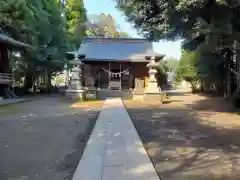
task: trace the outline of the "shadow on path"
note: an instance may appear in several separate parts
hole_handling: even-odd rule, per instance
[[[235,115],[233,121],[230,119],[222,119],[222,121],[229,121],[230,125],[226,127],[216,124],[221,120],[215,121],[209,121],[205,118],[211,118],[213,113],[210,113],[209,117],[207,113],[199,115],[197,111],[189,108],[171,105],[160,105],[138,104],[126,101],[125,103],[128,111],[138,132],[159,175],[164,180],[186,180],[184,179],[195,180],[213,179],[220,180],[236,180],[240,179],[240,125],[240,120],[238,124],[234,124],[235,120]],[[195,105],[193,101],[189,106],[194,107],[193,108],[197,106],[197,100]]]

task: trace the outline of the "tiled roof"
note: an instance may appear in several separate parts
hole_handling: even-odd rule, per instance
[[[128,38],[85,38],[82,43],[78,51],[78,54],[85,54],[85,60],[83,61],[120,61],[141,62],[148,62],[145,58],[145,56],[163,56],[160,54],[156,54],[158,53],[153,52],[152,43],[146,39]]]

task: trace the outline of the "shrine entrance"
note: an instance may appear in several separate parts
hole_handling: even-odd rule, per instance
[[[118,90],[127,89],[131,88],[132,80],[130,72],[131,67],[129,63],[129,65],[118,63],[113,63],[109,62],[108,64],[108,68],[101,68],[100,72],[99,73],[99,87],[101,88],[113,90]]]
[[[109,89],[116,90],[120,90],[122,89],[121,84],[121,70],[119,69],[111,69],[111,72],[109,74]]]

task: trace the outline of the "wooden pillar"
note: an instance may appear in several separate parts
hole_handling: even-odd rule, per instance
[[[132,89],[133,76],[132,73],[132,65],[133,64],[129,63],[129,68],[130,66],[129,73],[129,89]]]
[[[98,88],[101,88],[101,69],[99,69],[98,80]]]
[[[109,71],[108,75],[109,79],[108,77],[109,81],[108,83],[110,83],[108,85],[108,89],[110,89],[110,84],[111,72],[110,74],[111,70],[111,62],[107,63],[109,64],[109,70],[107,71]]]
[[[0,44],[0,73],[10,73],[9,63],[8,54],[8,50],[6,45],[2,44]],[[4,96],[5,94],[5,89],[8,88],[9,85],[7,84],[1,84],[1,81],[0,83],[0,97]]]
[[[9,65],[8,52],[7,46],[3,44],[0,44],[0,72],[3,73],[10,73],[9,69]]]
[[[121,71],[122,67],[121,66],[121,62],[120,64],[120,89],[122,89],[122,75]]]

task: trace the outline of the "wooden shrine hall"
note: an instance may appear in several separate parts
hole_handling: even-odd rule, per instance
[[[0,97],[3,98],[14,98],[15,96],[13,92],[11,91],[10,87],[12,86],[13,82],[12,71],[10,67],[9,56],[9,50],[22,51],[28,50],[33,51],[34,49],[33,47],[29,45],[18,41],[10,37],[0,33]]]
[[[69,52],[68,55],[81,54],[86,56],[80,60],[83,62],[83,76],[84,86],[88,88],[94,87],[98,89],[121,90],[131,90],[140,85],[144,89],[147,85],[146,81],[148,77],[148,68],[146,67],[149,62],[146,58],[146,56],[159,56],[163,57],[164,56],[153,52],[152,44],[149,40],[145,39],[131,38],[85,38],[77,52]]]

